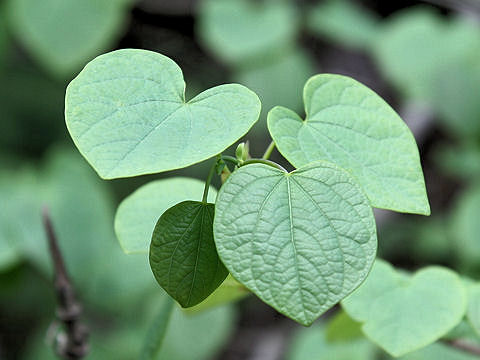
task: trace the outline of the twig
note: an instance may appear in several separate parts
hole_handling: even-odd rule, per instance
[[[57,305],[56,316],[58,320],[64,326],[64,331],[58,332],[55,337],[55,351],[61,358],[70,360],[81,359],[87,355],[89,350],[88,339],[88,331],[85,325],[79,322],[82,311],[82,307],[76,298],[73,286],[68,276],[64,261],[57,241],[52,222],[49,215],[48,209],[44,208],[42,213],[44,226],[47,236],[50,253],[54,267],[54,283],[57,300]]]
[[[478,17],[480,14],[480,3],[475,0],[472,1],[468,0],[422,0],[424,2],[439,6],[456,11],[466,13],[473,13]]]
[[[455,339],[453,340],[445,340],[444,342],[452,347],[474,355],[480,356],[480,347],[478,346],[460,339]]]

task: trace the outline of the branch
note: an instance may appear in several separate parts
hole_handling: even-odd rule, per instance
[[[44,208],[42,213],[43,217],[43,222],[48,241],[50,253],[54,267],[54,283],[57,301],[57,305],[56,316],[59,322],[63,324],[64,331],[60,332],[55,335],[55,351],[61,358],[70,360],[81,359],[86,356],[89,350],[88,339],[88,331],[85,325],[79,322],[82,311],[82,307],[76,298],[74,289],[68,275],[49,214],[48,209]]]

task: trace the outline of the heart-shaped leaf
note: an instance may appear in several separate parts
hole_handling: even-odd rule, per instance
[[[276,55],[293,44],[298,30],[298,17],[294,7],[286,1],[273,1],[259,2],[248,0],[206,0],[201,2],[198,32],[202,41],[216,54],[227,62],[236,64],[269,56]]]
[[[307,117],[303,120],[291,110],[281,107],[275,107],[268,113],[268,128],[279,150],[296,168],[317,160],[327,160],[335,163],[353,174],[365,191],[373,206],[403,212],[408,212],[429,215],[430,211],[416,142],[407,126],[389,105],[374,92],[360,83],[348,77],[330,74],[321,74],[308,79],[304,89],[304,100]]]
[[[114,0],[44,0],[40,2],[35,0],[9,0],[10,20],[14,33],[39,61],[54,74],[62,76],[69,76],[80,68],[86,62],[109,46],[115,39],[121,29],[127,14],[126,1]]]
[[[233,173],[222,187],[217,197],[214,227],[215,240],[220,257],[233,276],[268,304],[287,316],[304,325],[309,325],[320,315],[355,289],[367,275],[375,256],[376,248],[376,230],[372,210],[365,195],[348,173],[330,163],[319,162],[288,173],[264,164],[252,164],[240,168]]]
[[[213,238],[213,231],[214,205],[195,201],[184,201],[165,211],[158,221],[153,233],[150,251],[150,264],[157,282],[183,307],[190,307],[199,303],[209,296],[223,281],[229,273],[218,257]]]
[[[89,63],[67,88],[65,115],[68,129],[77,147],[102,178],[108,179],[160,172],[185,167],[209,158],[221,152],[245,134],[257,120],[260,112],[260,102],[255,93],[238,84],[221,85],[203,92],[186,103],[184,96],[185,85],[181,70],[171,59],[152,51],[127,49],[101,55]]]
[[[115,232],[122,248],[125,253],[148,253],[149,246],[153,230],[158,219],[166,210],[183,201],[190,200],[200,200],[204,189],[204,182],[196,179],[188,178],[176,177],[167,179],[153,181],[142,186],[122,201],[117,210],[115,218]],[[208,201],[214,202],[217,192],[215,188],[210,187],[208,195]]]
[[[363,285],[351,295],[342,301],[342,306],[351,317],[363,323],[362,329],[365,335],[388,352],[394,356],[399,356],[423,347],[434,342],[456,326],[462,319],[466,310],[466,297],[465,290],[459,277],[453,272],[445,268],[437,267],[427,267],[410,276],[403,273],[396,272],[390,264],[377,260],[369,276]]]

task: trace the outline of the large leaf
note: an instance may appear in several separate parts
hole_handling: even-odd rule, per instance
[[[284,1],[266,1],[261,3],[248,0],[206,0],[201,2],[198,32],[203,43],[207,45],[214,53],[229,63],[237,64],[266,56],[273,57],[293,43],[298,29],[298,17],[293,6]]]
[[[437,267],[427,267],[419,271],[412,276],[397,272],[387,263],[377,260],[368,278],[362,286],[342,302],[342,306],[352,318],[363,323],[362,329],[365,335],[384,349],[393,356],[400,356],[428,345],[434,342],[454,328],[462,319],[466,310],[466,293],[461,281],[455,273],[445,268]]]
[[[300,167],[313,161],[326,160],[333,162],[351,172],[363,187],[373,206],[398,211],[429,215],[430,211],[416,142],[408,127],[390,106],[374,92],[360,83],[348,77],[330,74],[321,74],[308,79],[304,89],[304,96],[306,119],[302,120],[295,112],[283,107],[275,107],[268,113],[268,128],[280,152],[296,167]]]
[[[217,253],[213,236],[213,224],[215,205],[196,201],[184,201],[165,211],[159,219],[155,227],[150,248],[150,264],[157,282],[183,307],[191,307],[198,304],[206,298],[221,284],[228,274]]]
[[[258,97],[248,89],[238,84],[221,85],[203,92],[186,103],[184,96],[185,85],[180,68],[169,58],[154,52],[143,50],[126,49],[112,52],[98,57],[89,63],[67,88],[65,115],[68,129],[79,150],[102,177],[107,179],[153,173],[185,167],[209,158],[219,153],[244,135],[257,120],[260,112],[260,103]]]
[[[477,284],[471,284],[468,288],[468,301],[467,318],[472,327],[480,337],[480,284],[476,283]]]
[[[348,173],[330,163],[318,162],[289,173],[285,172],[264,164],[253,164],[242,167],[233,173],[222,187],[217,197],[214,227],[215,240],[220,257],[233,276],[268,304],[287,316],[305,325],[309,325],[320,315],[356,288],[366,276],[375,256],[377,242],[374,218],[367,199],[360,188]]]
[[[467,352],[453,347],[446,344],[438,343],[433,344],[421,349],[401,357],[400,360],[478,360],[478,355],[471,354]]]
[[[127,13],[125,1],[99,0],[44,0],[40,2],[35,0],[9,0],[9,7],[10,23],[15,34],[19,39],[46,68],[56,75],[67,76],[80,69],[83,64],[107,48],[119,35]]]
[[[200,200],[204,189],[204,182],[199,180],[190,178],[178,177],[153,181],[141,187],[134,192],[122,201],[117,210],[115,218],[115,231],[118,239],[125,253],[148,253],[153,230],[158,219],[167,209],[183,201],[190,200]],[[214,203],[217,193],[215,188],[210,187],[208,195],[208,200]]]

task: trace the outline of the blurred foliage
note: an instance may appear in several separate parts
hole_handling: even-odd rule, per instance
[[[347,75],[368,80],[400,111],[411,103],[428,107],[433,116],[424,136],[418,138],[425,164],[427,187],[433,197],[432,217],[400,216],[388,218],[379,228],[379,254],[400,268],[415,270],[432,263],[446,265],[468,278],[469,304],[465,320],[445,337],[478,345],[480,254],[480,101],[480,16],[474,8],[461,11],[424,5],[412,7],[385,2],[346,0],[305,1],[273,0],[138,0],[4,0],[0,5],[0,120],[3,126],[0,141],[0,359],[54,359],[44,337],[55,311],[51,266],[40,216],[42,206],[48,205],[70,273],[85,308],[85,317],[91,330],[92,359],[138,359],[149,328],[165,296],[151,276],[146,255],[124,255],[113,233],[114,210],[122,197],[157,176],[102,182],[76,152],[66,133],[63,117],[64,90],[69,80],[92,58],[113,48],[139,47],[162,52],[180,64],[189,83],[188,99],[214,84],[237,81],[255,90],[264,105],[252,147],[258,156],[269,141],[265,136],[266,111],[279,104],[301,113],[303,83],[312,74],[333,69],[355,69]],[[189,312],[174,311],[159,359],[211,359],[230,342],[247,342],[238,326],[235,307],[217,305],[249,294],[230,277],[207,301]],[[341,311],[327,315],[310,328],[296,328],[291,342],[285,344],[286,359],[391,359],[361,334],[361,326]],[[476,357],[440,342],[403,356],[401,360],[468,360]],[[202,164],[174,174],[204,178],[208,164]],[[272,156],[282,162],[277,151]]]

